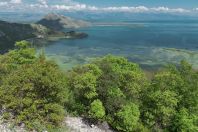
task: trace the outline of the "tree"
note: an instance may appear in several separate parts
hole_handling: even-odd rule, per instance
[[[116,120],[115,121],[113,124],[117,130],[122,131],[131,132],[138,128],[138,124],[140,115],[140,112],[138,106],[136,104],[130,103],[130,104],[125,105],[122,109],[118,111],[115,115]]]
[[[176,66],[172,65],[163,71],[158,73],[151,82],[151,83],[148,89],[145,93],[145,97],[143,106],[142,119],[149,127],[172,131],[185,131],[184,127],[187,128],[195,130],[194,126],[196,126],[197,122],[196,118],[198,107],[198,100],[197,102],[198,94],[198,76],[197,72],[193,70],[191,65],[184,61],[182,61],[180,65]]]
[[[115,112],[114,110],[118,109],[122,106],[124,102],[127,103],[127,101],[131,101],[135,102],[140,103],[141,93],[146,89],[147,85],[147,81],[143,72],[137,64],[130,62],[126,59],[122,57],[117,57],[109,55],[95,61],[94,64],[95,64],[101,69],[103,74],[100,77],[98,81],[98,92],[100,96],[99,96],[102,101],[105,102],[104,104],[106,107],[113,106],[112,108],[106,110],[113,113]],[[115,99],[117,100],[115,106],[113,103]],[[106,103],[107,102],[112,102],[112,104]]]
[[[122,57],[118,57],[109,55],[104,57],[97,59],[90,64],[78,67],[69,72],[68,76],[69,80],[69,85],[73,92],[74,90],[74,96],[76,103],[78,107],[77,109],[79,114],[83,116],[87,114],[86,111],[89,111],[89,114],[94,118],[101,118],[104,113],[105,113],[105,117],[103,118],[116,128],[120,128],[122,131],[126,131],[131,130],[135,128],[135,126],[130,126],[131,124],[136,122],[136,120],[130,121],[128,122],[127,116],[134,114],[132,110],[137,110],[142,103],[141,100],[143,91],[145,91],[147,87],[147,81],[143,72],[137,64],[130,62],[126,59]],[[123,123],[129,123],[123,126],[118,123],[121,119]],[[127,105],[132,103],[133,105],[130,107]],[[105,112],[102,111],[103,107],[104,107]],[[96,108],[99,108],[97,113]],[[125,116],[122,114],[128,114]],[[114,122],[118,122],[115,125]],[[114,114],[117,113],[117,115]]]
[[[6,54],[7,60],[4,60],[8,63],[12,63],[14,65],[28,64],[33,63],[36,59],[36,53],[34,48],[30,48],[30,43],[26,41],[18,41],[20,42],[16,42],[15,47],[17,49],[11,50]]]
[[[60,71],[56,65],[50,62],[42,62],[38,61],[32,64],[26,64],[22,65],[17,69],[9,74],[3,79],[2,84],[0,88],[0,102],[3,108],[5,108],[5,113],[3,114],[11,115],[10,118],[14,118],[16,123],[25,123],[26,127],[30,129],[36,129],[33,122],[38,122],[44,125],[48,128],[54,127],[59,125],[64,118],[64,104],[68,101],[68,97],[69,93],[67,86],[67,79],[65,75]]]
[[[30,43],[26,41],[18,41],[20,42],[16,42],[14,50],[10,50],[9,52],[5,54],[0,56],[0,79],[1,81],[1,77],[4,76],[14,70],[18,67],[23,64],[29,64],[33,63],[37,60],[36,55],[35,49],[34,48],[30,48]]]
[[[171,131],[180,132],[197,132],[198,130],[198,116],[193,114],[190,114],[187,109],[183,108],[184,109],[179,109],[181,110],[177,112],[174,119],[174,122],[171,129],[173,130]]]
[[[93,101],[90,105],[89,115],[93,118],[98,119],[102,119],[105,115],[105,109],[102,103],[99,99],[97,99]]]
[[[183,84],[182,80],[177,74],[173,74],[170,72],[163,72],[157,74],[152,81],[150,86],[147,92],[147,94],[145,98],[144,107],[145,107],[144,118],[146,122],[147,125],[155,127],[153,126],[156,126],[162,128],[168,128],[171,124],[173,119],[176,112],[176,109],[181,97],[180,96],[176,91],[176,89],[180,88]]]
[[[189,111],[189,112],[198,114],[198,72],[192,69],[192,66],[185,61],[182,61],[177,71],[179,75],[180,75],[183,80],[184,84],[183,87],[180,88],[178,92],[182,97],[182,98],[179,105],[182,109],[184,107],[188,109]]]

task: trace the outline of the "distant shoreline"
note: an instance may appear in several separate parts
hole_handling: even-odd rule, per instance
[[[91,26],[124,26],[137,27],[145,27],[145,24],[141,23],[135,23],[121,22],[96,22],[91,24],[93,25]]]

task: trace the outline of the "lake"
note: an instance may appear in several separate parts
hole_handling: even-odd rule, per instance
[[[139,64],[144,68],[153,69],[166,65],[170,63],[178,64],[182,59],[186,60],[193,65],[194,68],[198,68],[198,21],[143,21],[139,22],[113,23],[99,23],[95,24],[91,27],[79,29],[76,30],[89,34],[89,38],[72,40],[63,39],[58,41],[52,42],[50,44],[38,49],[39,52],[42,49],[44,49],[48,59],[55,60],[59,64],[61,68],[67,69],[71,69],[75,65],[87,63],[97,57],[103,56],[108,54],[119,55],[127,57],[130,61],[135,62]]]

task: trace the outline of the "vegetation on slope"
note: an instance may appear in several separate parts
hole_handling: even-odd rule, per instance
[[[99,59],[87,65],[77,67],[68,73],[69,83],[69,87],[73,92],[75,101],[71,104],[73,107],[72,111],[76,111],[77,114],[97,120],[107,121],[113,128],[119,131],[133,132],[134,131],[168,131],[172,132],[179,131],[190,131],[194,132],[198,131],[198,100],[198,72],[193,70],[191,66],[187,62],[183,61],[181,63],[178,67],[171,65],[155,75],[153,79],[150,81],[146,78],[143,72],[138,65],[127,61],[125,58],[112,56],[110,55]]]
[[[178,132],[183,131],[198,132],[198,72],[192,69],[191,65],[184,61],[178,66],[171,65],[156,74],[151,80],[147,79],[142,69],[137,64],[133,63],[122,57],[118,57],[109,55],[95,60],[89,64],[76,67],[65,73],[60,70],[57,65],[50,61],[45,60],[45,55],[36,58],[34,49],[28,47],[29,43],[23,41],[16,43],[16,49],[8,52],[0,57],[0,106],[5,121],[12,121],[17,125],[24,124],[28,130],[35,130],[39,131],[48,130],[52,130],[56,127],[60,127],[65,115],[65,111],[87,118],[92,119],[99,122],[106,121],[117,131],[130,132],[138,131],[149,132],[156,132],[163,131]]]
[[[21,125],[19,124],[24,123],[28,129],[42,131],[47,129],[51,129],[60,125],[64,118],[65,114],[64,105],[68,100],[69,92],[67,86],[67,79],[65,75],[59,70],[56,64],[49,62],[45,60],[44,55],[39,58],[35,58],[34,49],[28,48],[27,45],[28,43],[24,41],[16,43],[17,49],[13,50],[2,56],[0,60],[1,61],[0,72],[1,76],[5,76],[1,78],[0,95],[0,100],[1,108],[4,110],[3,115],[8,121],[13,120],[16,125]]]
[[[11,23],[3,21],[0,21],[0,52],[4,52],[8,50],[8,49],[12,49],[14,46],[15,41],[23,40],[27,40],[35,38],[46,38],[52,36],[65,37],[65,33],[56,31],[54,31],[44,26],[37,24],[29,24]]]
[[[60,31],[55,28],[51,28],[54,27],[60,26],[63,28],[74,28],[88,26],[88,22],[86,22],[78,20],[74,20],[68,17],[58,15],[54,14],[50,14],[38,22],[34,24],[10,23],[11,22],[1,21],[0,19],[0,53],[4,53],[8,51],[10,49],[14,48],[14,43],[17,41],[23,40],[27,40],[33,42],[38,42],[33,44],[42,43],[46,43],[44,42],[62,38],[73,39],[77,39],[86,38],[88,35],[85,33],[77,32],[73,31],[65,32]]]

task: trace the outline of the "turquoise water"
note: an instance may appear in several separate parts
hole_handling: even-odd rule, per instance
[[[178,22],[135,22],[120,24],[119,23],[115,24],[98,24],[88,28],[78,29],[79,31],[84,32],[89,34],[89,37],[85,39],[73,40],[67,40],[65,39],[50,43],[50,44],[43,47],[48,59],[55,60],[62,68],[69,69],[76,65],[86,63],[97,57],[109,54],[120,55],[127,57],[131,61],[136,62],[145,68],[153,68],[160,67],[169,63],[173,63],[177,64],[184,59],[191,63],[193,67],[198,68],[198,22],[182,21]]]

